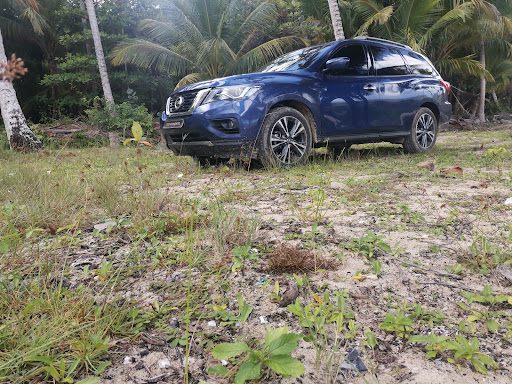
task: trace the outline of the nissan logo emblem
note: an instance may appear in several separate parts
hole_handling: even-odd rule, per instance
[[[182,96],[179,96],[174,103],[174,108],[175,110],[179,110],[180,108],[183,104],[185,100],[184,99]]]

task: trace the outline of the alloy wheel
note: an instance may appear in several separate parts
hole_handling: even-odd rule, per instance
[[[273,153],[280,162],[287,165],[290,165],[295,163],[303,157],[307,148],[307,134],[306,129],[298,118],[291,116],[284,116],[277,121],[271,129],[270,142]]]
[[[435,123],[433,118],[430,114],[424,113],[418,118],[416,126],[416,138],[418,143],[421,147],[425,149],[430,148],[433,144],[435,140],[435,134],[436,136],[435,127]]]

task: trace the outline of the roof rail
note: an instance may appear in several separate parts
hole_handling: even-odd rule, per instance
[[[392,41],[389,40],[372,37],[366,36],[356,36],[358,37],[354,37],[354,39],[363,40],[373,41],[386,43],[407,48],[412,50],[412,48],[410,46]]]

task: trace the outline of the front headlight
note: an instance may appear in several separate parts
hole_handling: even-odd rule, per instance
[[[203,102],[203,104],[211,103],[211,102],[224,100],[225,101],[234,101],[242,99],[251,96],[258,91],[262,87],[258,86],[250,86],[244,85],[242,86],[229,86],[214,88],[211,90]]]

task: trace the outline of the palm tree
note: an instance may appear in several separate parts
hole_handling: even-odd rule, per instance
[[[12,149],[21,149],[27,151],[36,151],[40,149],[42,145],[41,141],[38,139],[30,129],[17,98],[15,90],[11,82],[0,77],[0,108],[11,150]],[[41,28],[44,22],[40,18],[38,12],[38,3],[34,0],[18,0],[19,5],[23,10],[22,16],[28,18],[32,24],[35,32],[41,33]],[[4,46],[2,33],[0,28],[0,68],[3,68],[7,63],[7,59]]]
[[[85,0],[86,5],[88,13],[91,30],[98,64],[99,71],[103,89],[105,99],[110,106],[112,113],[113,113],[114,100],[111,89],[110,84],[107,68],[105,60],[100,36],[99,29],[94,6],[93,0]]]
[[[303,38],[292,36],[279,37],[269,41],[263,41],[261,31],[276,23],[278,16],[276,8],[271,1],[262,1],[253,9],[249,9],[244,0],[172,0],[162,11],[162,20],[145,19],[140,23],[139,29],[145,39],[130,39],[119,44],[114,50],[113,65],[128,63],[144,68],[152,68],[181,77],[177,87],[196,81],[252,71],[278,56],[295,47],[307,45]]]
[[[331,17],[335,38],[337,40],[344,40],[345,38],[342,21],[339,10],[338,1],[336,0],[327,0],[328,2]]]

